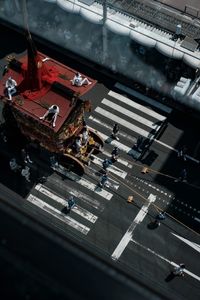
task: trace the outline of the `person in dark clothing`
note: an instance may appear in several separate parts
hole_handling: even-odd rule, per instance
[[[161,220],[165,220],[166,218],[166,213],[164,212],[160,212],[156,217],[156,219]]]
[[[111,160],[113,163],[116,162],[119,156],[119,148],[118,147],[114,147],[111,153]]]
[[[137,150],[141,152],[142,151],[142,147],[144,140],[145,139],[141,136],[138,136],[135,146]]]
[[[106,170],[111,164],[112,166],[112,161],[108,159],[105,159],[102,164],[104,170]]]
[[[113,139],[119,140],[119,136],[118,138],[117,135],[119,132],[119,126],[116,122],[113,127],[112,134],[113,135],[111,135]]]
[[[178,150],[177,155],[178,158],[183,160],[184,161],[188,160],[187,159],[186,155],[187,149],[187,147],[185,146],[183,146]]]
[[[69,213],[71,210],[75,205],[75,201],[73,196],[70,196],[68,200],[67,201],[67,209]]]
[[[174,271],[172,271],[172,274],[176,276],[184,276],[184,273],[185,265],[186,264],[182,263],[181,264],[180,263],[178,267],[175,267]]]
[[[100,183],[99,181],[99,185],[101,188],[105,186],[106,182],[108,181],[108,177],[106,173],[101,177]]]
[[[183,170],[182,168],[182,171],[180,173],[179,178],[174,181],[176,182],[180,182],[178,181],[185,182],[187,181],[187,171],[185,167]]]

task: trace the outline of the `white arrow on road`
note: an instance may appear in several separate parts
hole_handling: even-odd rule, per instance
[[[200,253],[200,245],[196,243],[190,241],[176,234],[172,233],[173,235],[177,237],[177,238],[181,240],[188,245]]]

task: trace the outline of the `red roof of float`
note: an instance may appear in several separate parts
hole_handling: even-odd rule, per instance
[[[52,59],[50,59],[43,62],[44,66],[47,71],[46,73],[43,72],[41,77],[42,79],[42,89],[34,91],[26,90],[20,93],[20,95],[23,99],[23,104],[21,105],[15,101],[16,96],[13,97],[12,104],[16,108],[23,113],[35,119],[49,127],[56,132],[60,129],[63,124],[72,110],[74,105],[71,105],[71,100],[68,96],[64,96],[52,90],[52,85],[55,81],[70,89],[75,93],[79,93],[79,97],[83,95],[93,88],[97,81],[96,81],[91,78],[87,78],[93,83],[90,85],[86,85],[79,87],[72,85],[70,80],[73,79],[77,71],[70,68]],[[5,83],[9,76],[16,80],[17,85],[20,89],[21,82],[23,86],[24,72],[27,68],[27,54],[18,60],[22,63],[21,68],[22,71],[18,72],[10,68],[8,73],[5,75],[0,84],[0,95],[3,96],[4,94]],[[44,115],[46,111],[45,107],[49,107],[54,104],[60,107],[60,111],[56,121],[56,126],[54,129],[49,122],[45,121],[41,121],[39,118]],[[46,58],[46,56],[38,52],[40,62]],[[86,77],[83,73],[82,77]]]

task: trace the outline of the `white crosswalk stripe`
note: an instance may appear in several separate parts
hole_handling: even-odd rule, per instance
[[[100,135],[109,143],[118,147],[135,158],[140,157],[140,151],[133,147],[136,143],[139,136],[143,136],[143,144],[150,145],[150,142],[154,141],[159,142],[156,138],[159,131],[166,120],[168,114],[173,110],[168,107],[160,103],[159,104],[154,100],[142,95],[141,94],[138,101],[129,98],[114,91],[110,90],[107,97],[103,99],[99,105],[95,109],[93,113],[89,116],[89,120],[92,121],[91,128],[93,128],[97,125],[97,132],[104,132]],[[106,136],[105,132],[100,129],[102,126],[111,132],[113,128],[113,123],[119,124],[120,130],[117,136],[126,140],[129,145],[131,141],[131,148],[118,142],[110,137]],[[133,94],[130,89],[122,85],[117,83],[115,86],[127,94]],[[154,108],[158,109],[162,112],[160,113],[154,110]],[[129,133],[132,131],[132,136],[127,134],[127,129]],[[141,100],[145,105],[140,104]],[[148,107],[150,104],[152,108]]]
[[[160,110],[169,114],[172,112],[172,108],[169,107],[161,103],[157,102],[157,101],[146,96],[124,85],[120,83],[116,83],[115,86],[117,88],[122,91],[131,95],[141,100],[146,103],[151,105],[159,109]]]
[[[153,117],[158,120],[163,121],[167,118],[166,117],[140,104],[139,104],[132,100],[120,94],[113,91],[111,91],[107,94],[109,95],[123,103],[127,105],[131,106],[131,107],[144,112],[146,114]]]
[[[130,169],[133,167],[131,163],[128,161],[124,159],[119,157],[117,160],[118,162],[119,163],[129,168]],[[101,152],[107,156],[107,157],[111,157],[111,153],[105,150],[104,150]]]
[[[95,110],[95,112],[96,112],[102,116],[107,118],[131,130],[140,135],[144,136],[145,138],[149,137],[150,133],[147,131],[135,125],[128,121],[127,121],[123,118],[119,117],[116,115],[98,106]]]
[[[122,107],[122,106],[116,104],[111,101],[104,98],[101,103],[109,107],[111,107],[116,111],[121,113],[130,118],[139,122],[140,123],[144,124],[150,128],[155,129],[156,125],[154,122],[152,122],[145,118],[127,109]]]
[[[74,173],[69,171],[61,165],[55,166],[52,168],[55,172],[52,179],[50,177],[45,185],[41,184],[37,184],[33,189],[26,200],[83,234],[87,235],[90,230],[89,223],[91,227],[98,220],[99,216],[106,208],[107,203],[112,199],[121,184],[120,178],[127,182],[127,177],[130,170],[133,166],[130,159],[122,157],[125,153],[135,158],[135,150],[132,148],[136,141],[139,135],[149,139],[154,139],[162,124],[166,120],[166,113],[170,112],[168,109],[161,105],[165,114],[163,115],[146,106],[147,103],[153,104],[148,98],[144,106],[136,101],[132,100],[125,96],[113,91],[109,91],[108,94],[95,109],[88,118],[88,127],[96,131],[99,135],[106,143],[100,155],[92,154],[91,159],[91,164],[87,167],[87,171],[85,175],[81,177]],[[122,153],[116,162],[108,167],[108,182],[104,188],[99,188],[98,185],[102,172],[102,163],[105,158],[111,158],[112,146],[118,147]],[[76,203],[70,216],[63,212],[63,208],[67,207],[67,199],[69,195],[73,195],[77,200],[78,204]],[[106,132],[112,133],[113,122],[120,124],[119,141],[112,138]],[[74,182],[72,185],[66,184],[59,179],[59,175]]]
[[[52,191],[44,186],[40,184],[37,184],[35,187],[36,190],[43,194],[47,196],[51,199],[57,202],[58,203],[62,204],[63,206],[67,206],[67,202],[64,198],[57,195]],[[74,208],[72,210],[77,214],[84,218],[93,223],[95,223],[98,217],[91,213],[85,209],[81,207],[76,204]]]
[[[97,171],[93,168],[91,166],[91,165],[87,167],[87,175],[92,176],[90,177],[97,179],[95,180],[99,180],[99,179],[103,174],[103,173],[99,171],[101,170]],[[118,182],[109,176],[108,175],[107,187],[109,187],[111,189],[117,190],[119,187],[119,182]],[[101,169],[102,171],[102,168]]]
[[[109,141],[109,145],[110,143],[113,147],[114,146],[118,147],[121,151],[126,152],[126,153],[131,155],[132,151],[134,153],[131,147],[129,147],[116,140],[114,140],[105,134],[101,132],[99,130],[97,131],[101,138],[105,141]]]
[[[30,194],[27,199],[28,201],[45,211],[49,214],[53,215],[56,218],[60,220],[70,226],[79,231],[85,235],[90,231],[90,228],[73,219],[60,211],[51,205],[50,205],[36,196],[35,196],[32,194]]]
[[[114,174],[124,179],[126,178],[127,174],[128,173],[118,168],[114,165],[110,166],[106,169],[108,170]],[[97,165],[102,167],[103,160],[98,157],[94,155],[92,155],[92,159],[93,163],[95,163]]]
[[[102,120],[91,115],[89,116],[89,120],[90,120],[110,131],[111,134],[113,127],[114,126],[112,126],[105,122],[102,122]],[[137,139],[136,138],[125,133],[121,130],[120,129],[119,135],[128,141],[132,143],[135,143]]]
[[[109,192],[104,189],[98,189],[96,184],[93,183],[73,173],[67,171],[63,166],[59,165],[57,167],[53,167],[54,170],[60,173],[70,179],[76,182],[82,186],[83,187],[87,188],[87,189],[92,191],[96,194],[97,194],[107,200],[111,200],[113,194]]]
[[[66,185],[66,183],[62,181],[59,180],[61,179],[56,179],[54,178],[53,182],[58,186],[60,190],[67,192],[71,195],[76,197],[77,198],[81,200],[81,202],[86,203],[84,204],[88,205],[96,210],[100,211],[101,212],[104,210],[105,206],[102,202],[94,198],[96,197],[91,197],[91,196],[87,194],[82,191],[80,191],[80,187],[78,185],[77,190],[73,187],[69,186],[71,185]]]

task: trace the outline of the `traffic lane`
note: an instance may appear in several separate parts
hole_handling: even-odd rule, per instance
[[[169,276],[174,267],[168,259],[162,256],[153,249],[144,247],[143,245],[133,241],[131,241],[120,258],[120,260],[116,263],[122,266],[126,269],[127,273],[132,274],[148,285],[153,287],[159,293],[163,294],[163,298],[165,297],[172,300],[180,299],[183,300],[188,299],[192,299],[196,300],[199,299],[199,282],[187,274],[183,277],[176,277],[169,281]],[[138,253],[140,253],[140,260],[137,259]],[[181,259],[179,262],[182,263]]]
[[[130,207],[127,203],[127,197],[121,197],[115,194],[112,199],[108,202],[107,202],[103,212],[99,215],[98,219],[93,226],[85,239],[89,239],[89,242],[95,245],[95,247],[99,248],[102,253],[109,259],[112,253],[127,230],[132,220],[133,220],[140,210],[139,199],[138,200],[138,204],[133,206],[131,210]]]
[[[160,226],[157,227],[151,226],[153,221],[156,220],[148,216],[142,223],[142,225],[137,227],[132,238],[134,240],[140,244],[146,249],[150,249],[155,252],[169,260],[173,262],[178,264],[183,262],[191,273],[198,275],[199,277],[198,281],[200,285],[199,263],[198,265],[200,248],[199,241],[199,237],[200,236],[176,223],[175,221],[168,218],[160,222]]]
[[[198,255],[193,248],[188,249],[188,245],[182,245],[182,242],[171,235],[171,229],[162,227],[161,226],[153,231],[153,230],[148,229],[147,225],[152,221],[152,218],[148,216],[135,230],[132,236],[132,238],[127,245],[118,260],[114,260],[120,264],[120,266],[124,264],[128,271],[146,282],[150,285],[152,284],[157,287],[157,283],[164,285],[164,294],[166,295],[169,291],[165,290],[166,286],[164,281],[175,266],[182,262],[186,263],[186,268],[188,272],[185,276],[189,282],[185,292],[184,290],[183,294],[181,289],[182,300],[188,294],[187,289],[194,288],[194,299],[198,299],[199,282],[200,278],[198,272]],[[169,299],[179,299],[178,294],[176,296],[173,285],[171,291],[173,294],[173,298],[171,294]],[[151,278],[155,278],[155,282],[151,282]],[[182,232],[181,226],[178,226],[180,231]],[[159,230],[163,232],[158,235]],[[166,243],[166,235],[168,240]],[[198,237],[194,240],[198,241]],[[129,268],[133,268],[131,272]]]
[[[199,232],[200,213],[198,209],[197,210],[198,205],[194,203],[194,206],[191,206],[190,196],[192,196],[192,193],[186,194],[185,197],[187,201],[184,201],[184,198],[180,198],[164,187],[159,185],[148,176],[148,178],[141,174],[138,174],[138,176],[133,176],[133,179],[127,182],[130,188],[132,186],[132,190],[130,189],[130,194],[140,194],[144,202],[147,200],[149,194],[153,194],[156,195],[156,205],[152,217],[154,217],[158,212],[158,210],[166,212],[169,216],[173,217],[190,228],[198,232]],[[196,192],[192,189],[193,195]]]
[[[41,274],[43,274],[52,280],[55,280],[55,284],[58,283],[64,288],[66,288],[66,280],[68,281],[67,288],[77,290],[77,284],[79,287],[79,292],[89,298],[101,299],[110,299],[109,289],[112,294],[115,289],[116,293],[114,296],[119,298],[119,293],[121,293],[120,299],[124,299],[124,294],[127,299],[131,299],[131,294],[133,294],[134,290],[129,293],[126,285],[125,287],[126,281],[121,282],[123,291],[119,291],[120,285],[119,281],[116,282],[116,278],[112,278],[115,282],[115,284],[110,282],[108,284],[108,279],[113,271],[101,261],[101,272],[96,258],[90,256],[89,253],[83,252],[71,241],[67,240],[62,234],[57,235],[56,228],[48,230],[49,228],[53,227],[51,223],[48,222],[44,223],[42,221],[38,223],[33,222],[33,219],[14,211],[14,217],[0,209],[1,219],[1,223],[7,226],[0,226],[0,231],[1,235],[4,239],[4,247],[13,253],[24,259],[26,264],[33,266]],[[88,279],[94,288],[94,290],[88,290]],[[104,285],[104,289],[97,284],[98,282],[102,282]],[[87,276],[83,276],[86,272]],[[76,274],[82,274],[79,276]]]
[[[191,116],[186,115],[182,112],[180,112],[173,110],[172,114],[169,116],[168,121],[168,125],[167,129],[162,135],[160,139],[163,142],[173,147],[174,148],[178,149],[184,145],[187,147],[187,154],[193,157],[194,156],[195,158],[195,150],[199,142],[199,120]]]
[[[130,193],[124,189],[120,192],[107,188],[104,189],[113,195],[110,201],[100,196],[92,190],[85,190],[79,183],[54,173],[48,178],[45,186],[49,187],[52,193],[64,199],[68,197],[70,192],[77,193],[75,200],[77,204],[86,209],[97,217],[97,219],[94,224],[90,223],[86,220],[83,219],[71,211],[70,217],[74,218],[83,224],[90,227],[90,229],[87,235],[80,235],[79,240],[89,241],[89,245],[93,245],[98,251],[108,253],[109,249],[114,248],[117,241],[123,234],[129,222],[140,208],[139,204],[131,210],[127,204],[127,198]],[[97,190],[101,190],[97,186],[97,180],[90,178],[86,175],[81,180],[89,180],[94,184],[96,184]],[[45,195],[36,192],[36,195],[43,201],[51,201],[50,199],[46,199]],[[85,195],[87,199],[81,200],[78,195],[79,193]],[[85,202],[88,201],[92,201],[93,198],[93,205]],[[29,192],[34,193],[34,188]],[[69,232],[74,230],[69,228]]]

